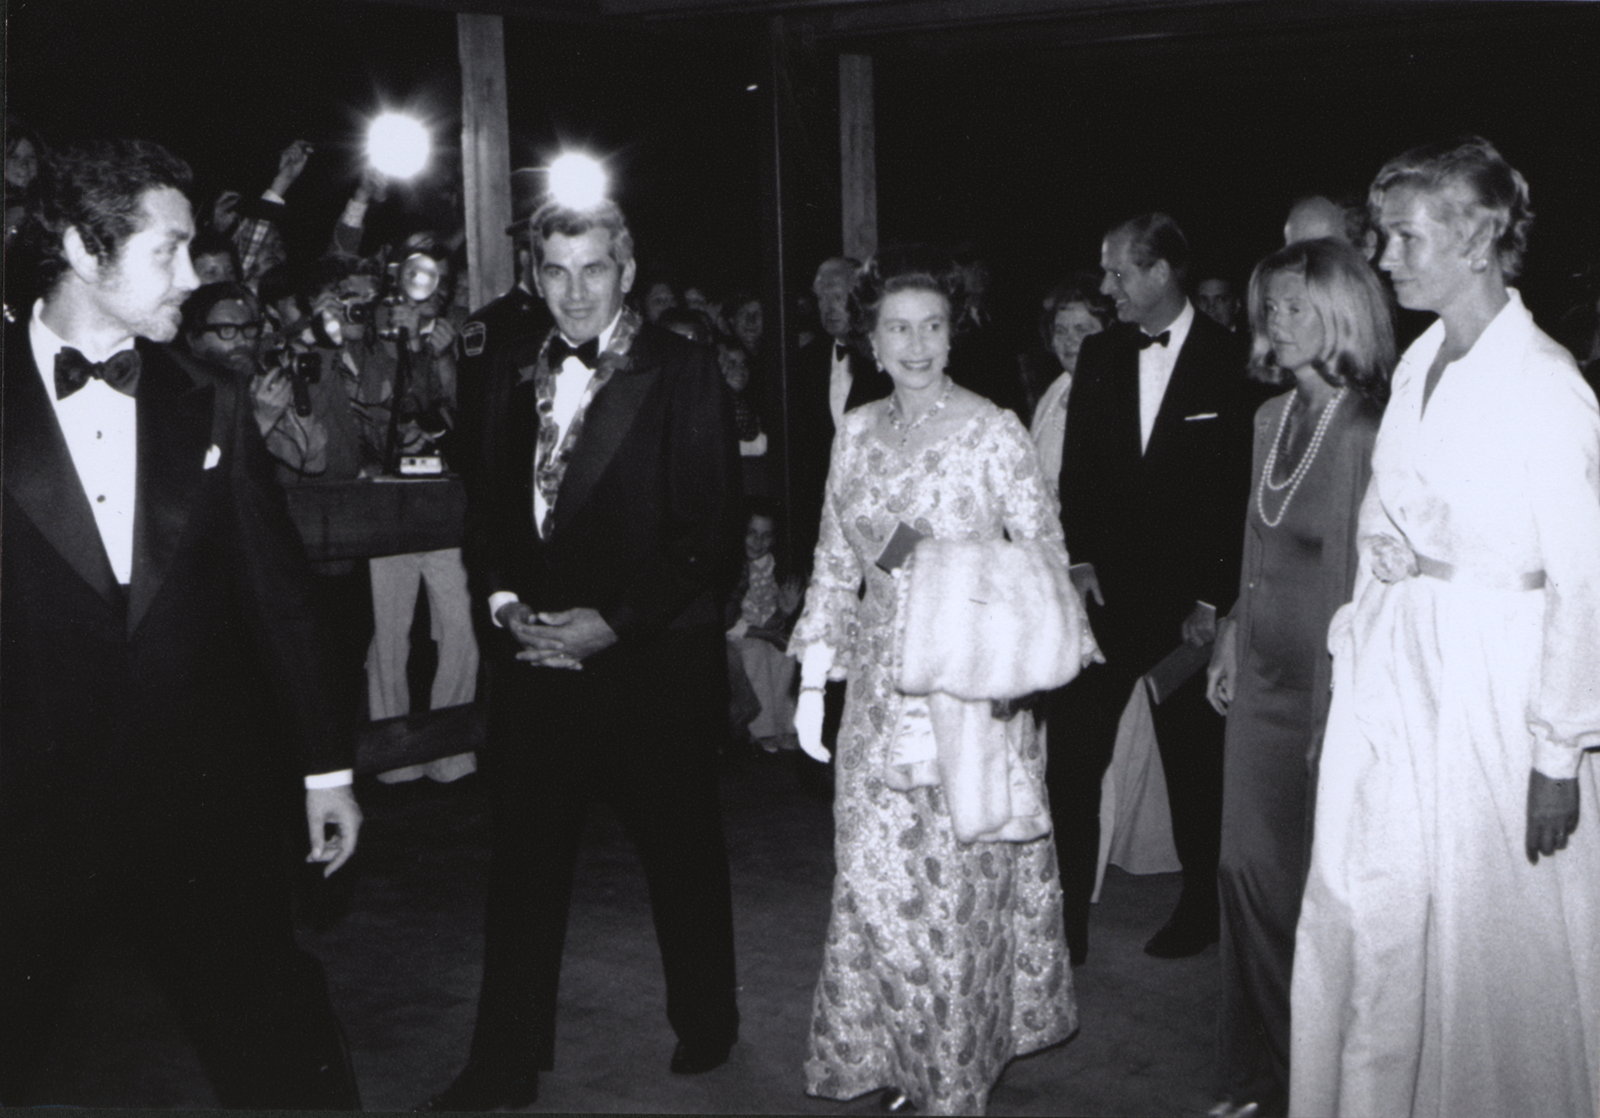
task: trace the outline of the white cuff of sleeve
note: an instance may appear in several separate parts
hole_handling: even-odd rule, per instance
[[[261,198],[265,201],[282,205],[286,205],[285,199],[274,190],[269,187],[263,191]]]
[[[353,770],[345,769],[326,773],[309,775],[304,778],[304,783],[306,790],[314,790],[350,786],[353,782]]]
[[[1573,745],[1563,745],[1551,740],[1539,727],[1534,726],[1533,768],[1550,779],[1567,780],[1576,778],[1584,757],[1584,750]]]
[[[347,203],[340,219],[340,224],[348,226],[359,226],[363,224],[368,207],[368,202],[353,199]]]
[[[520,601],[519,596],[513,592],[502,591],[493,593],[489,596],[488,604],[492,622],[497,628],[504,628],[498,618],[499,611],[506,603]]]

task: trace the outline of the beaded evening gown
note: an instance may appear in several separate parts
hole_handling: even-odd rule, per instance
[[[904,1089],[924,1113],[983,1113],[990,1090],[1009,1059],[1061,1041],[1076,1029],[1076,1009],[1065,940],[1053,837],[1022,843],[958,843],[939,787],[892,791],[882,779],[891,741],[891,658],[896,602],[893,578],[873,563],[902,520],[927,536],[959,540],[1062,540],[1056,506],[1045,487],[1029,436],[1015,416],[987,403],[947,438],[910,456],[872,433],[885,400],[848,412],[835,440],[813,579],[791,646],[793,656],[814,642],[829,643],[849,682],[835,760],[835,883],[823,964],[816,990],[805,1075],[807,1092],[845,1100],[882,1087]]]

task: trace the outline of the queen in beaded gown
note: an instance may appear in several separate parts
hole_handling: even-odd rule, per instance
[[[887,399],[848,412],[835,440],[813,579],[790,649],[796,656],[818,642],[835,649],[834,673],[849,680],[836,754],[835,835],[836,875],[822,971],[816,988],[805,1076],[808,1094],[847,1100],[879,1088],[904,1090],[922,1112],[978,1114],[1007,1061],[1066,1039],[1076,1029],[1076,1009],[1064,933],[1054,840],[1049,836],[1027,842],[957,843],[940,787],[892,791],[882,779],[892,737],[890,666],[896,607],[894,579],[873,563],[902,520],[926,536],[955,540],[1043,540],[1062,548],[1057,506],[1045,487],[1030,438],[1016,417],[983,400],[949,435],[908,455],[878,436]]]

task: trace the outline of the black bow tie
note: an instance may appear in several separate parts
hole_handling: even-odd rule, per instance
[[[1168,330],[1155,335],[1150,335],[1140,332],[1138,339],[1138,344],[1141,351],[1153,345],[1168,346],[1172,333]]]
[[[850,353],[849,348],[844,344],[836,342],[833,347],[833,359],[835,362],[847,360]]]
[[[548,347],[548,362],[552,371],[559,372],[566,359],[574,356],[588,368],[593,370],[598,362],[599,346],[598,336],[573,347],[564,337],[557,333],[551,340]]]
[[[112,388],[130,397],[136,394],[142,362],[136,349],[121,350],[102,363],[91,363],[79,350],[65,346],[57,353],[54,370],[57,401],[63,400],[79,390],[92,378],[102,379]]]

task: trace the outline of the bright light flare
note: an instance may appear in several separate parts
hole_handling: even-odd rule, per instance
[[[367,158],[374,168],[385,175],[397,179],[411,179],[426,166],[431,150],[431,139],[425,126],[415,118],[395,112],[384,112],[372,120],[367,137]]]
[[[574,152],[563,154],[553,161],[548,169],[548,184],[550,197],[564,207],[581,210],[592,208],[606,199],[608,187],[608,177],[600,162],[588,155]]]

